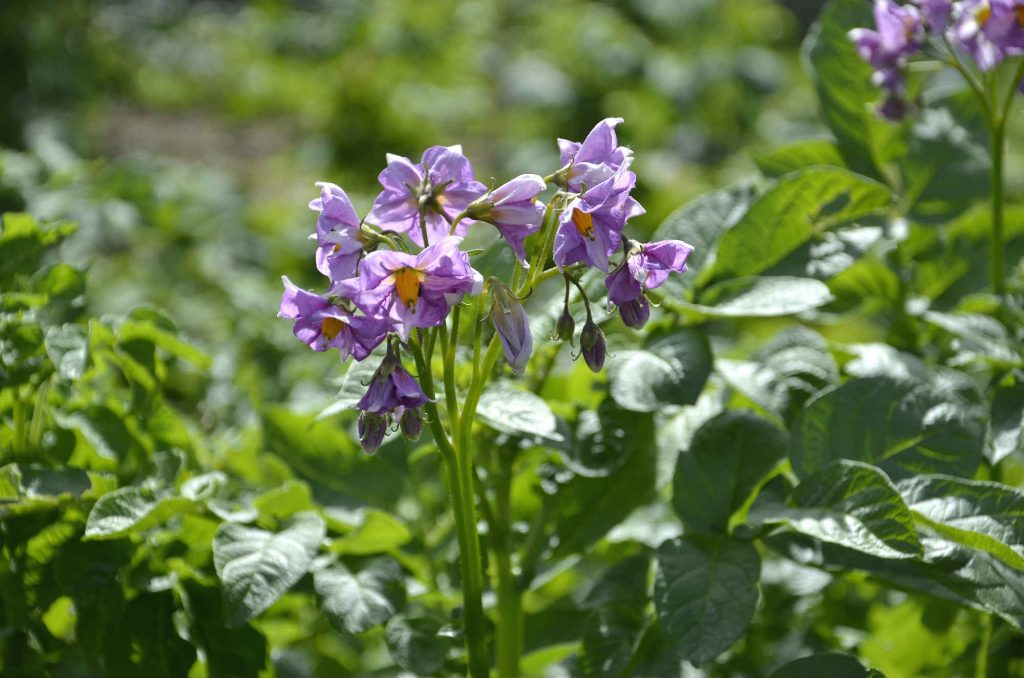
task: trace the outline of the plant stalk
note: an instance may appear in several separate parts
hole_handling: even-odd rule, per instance
[[[503,448],[500,453],[500,469],[495,477],[495,521],[491,526],[492,542],[497,572],[497,597],[498,617],[497,662],[499,678],[518,678],[520,674],[520,662],[523,629],[522,624],[521,597],[517,579],[513,571],[512,561],[511,500],[512,456]]]
[[[991,280],[993,292],[1000,297],[1006,294],[1006,286],[1004,268],[1004,168],[1005,146],[1005,118],[994,122],[990,129],[992,161],[991,174],[992,228],[991,251]]]

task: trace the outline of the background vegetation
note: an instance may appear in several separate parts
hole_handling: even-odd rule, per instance
[[[0,4],[0,231],[0,668],[10,676],[389,676],[457,673],[461,660],[454,537],[442,472],[430,445],[391,441],[373,458],[358,451],[344,365],[303,348],[276,314],[282,274],[307,287],[319,284],[307,239],[315,219],[305,206],[322,178],[343,185],[365,214],[387,151],[413,157],[429,145],[462,143],[482,180],[558,167],[556,137],[579,139],[602,117],[622,116],[621,139],[635,150],[641,237],[681,237],[698,247],[687,278],[667,289],[659,322],[643,337],[610,320],[609,375],[595,377],[563,354],[535,385],[572,445],[522,444],[522,431],[491,419],[492,470],[517,453],[509,490],[524,584],[526,676],[760,677],[810,654],[845,653],[891,678],[1024,675],[1023,494],[978,483],[1024,484],[1021,450],[1024,208],[1007,209],[1012,298],[1002,304],[987,294],[987,153],[982,130],[955,76],[916,83],[929,111],[894,128],[862,114],[876,95],[843,34],[868,20],[868,3],[836,0],[807,36],[821,2],[738,0],[580,2],[413,0],[349,1],[17,0]],[[240,604],[228,594],[216,546],[285,534],[309,556],[268,600]],[[725,626],[674,620],[664,610],[683,609],[654,579],[705,568],[706,557],[737,563],[738,579],[704,597]],[[849,514],[867,524],[882,546],[806,525]],[[1024,180],[1019,117],[1011,123],[1008,194],[1014,201]],[[748,291],[736,279],[760,275],[797,277],[802,287]],[[332,605],[343,586],[357,587],[368,610],[361,618]],[[775,251],[758,239],[769,228],[791,229],[792,248]],[[954,524],[928,501],[953,496],[969,520]],[[841,415],[861,411],[871,436]],[[858,487],[862,494],[828,495],[828,487]],[[826,465],[839,457],[872,464]]]

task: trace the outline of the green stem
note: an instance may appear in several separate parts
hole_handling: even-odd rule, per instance
[[[546,264],[553,242],[557,228],[557,215],[560,208],[555,208],[555,203],[561,201],[563,195],[560,191],[554,195],[547,205],[543,221],[544,226],[542,230],[543,237],[542,244],[531,264],[531,268],[521,289],[517,290],[517,295],[521,297],[526,290],[531,289],[536,283],[535,278],[539,275],[538,271]]]
[[[28,433],[25,400],[22,396],[22,389],[15,389],[15,397],[13,405],[14,428],[13,449],[14,455],[17,456],[24,454],[26,448],[27,434]]]
[[[1004,270],[1004,220],[1003,216],[1004,202],[1004,168],[1005,134],[1005,120],[995,121],[991,128],[991,140],[992,162],[991,175],[992,207],[991,278],[993,292],[999,296],[1004,296],[1006,289]]]
[[[470,439],[471,432],[479,399],[501,351],[501,343],[499,337],[496,333],[492,338],[483,357],[482,364],[479,370],[475,372],[463,406],[460,421],[461,430],[459,438],[465,446]]]
[[[975,672],[975,678],[987,678],[988,674],[988,657],[990,648],[992,633],[992,619],[990,615],[984,613],[982,623],[981,636],[976,657]]]
[[[450,337],[447,328],[444,324],[439,326],[439,332],[443,354],[443,374],[445,389],[445,398],[447,411],[455,447],[458,449],[459,413],[454,373],[455,359],[455,348],[457,341],[460,307],[456,306],[453,311],[452,318],[452,333]]]
[[[495,520],[489,529],[497,568],[497,601],[498,615],[497,662],[499,678],[518,678],[520,671],[519,665],[522,645],[522,622],[521,595],[512,565],[511,512],[511,485],[513,457],[509,450],[501,449],[500,469],[495,475]]]
[[[456,451],[442,425],[434,398],[433,379],[418,341],[414,338],[409,344],[420,374],[425,393],[432,400],[424,406],[435,441],[445,463],[460,552],[465,628],[465,639],[468,656],[469,673],[472,678],[489,678],[490,663],[486,641],[486,619],[482,605],[483,582],[482,567],[472,486],[472,468],[465,456]]]

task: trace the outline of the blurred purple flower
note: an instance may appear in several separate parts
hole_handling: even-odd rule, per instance
[[[486,192],[486,187],[474,179],[472,167],[463,153],[460,145],[450,147],[434,146],[424,151],[420,164],[413,164],[408,158],[387,154],[388,166],[379,174],[379,181],[384,189],[376,198],[367,220],[380,228],[407,234],[417,245],[424,246],[420,224],[420,215],[422,210],[431,244],[449,235],[450,222],[472,202]],[[462,220],[456,231],[456,235],[464,236],[468,220]]]
[[[606,180],[616,173],[622,165],[627,164],[632,155],[632,150],[618,145],[615,127],[624,120],[620,118],[606,118],[597,124],[582,143],[558,139],[561,161],[565,172],[559,171],[556,175],[568,190],[579,192],[583,186],[592,187]]]
[[[536,201],[536,196],[546,188],[544,180],[537,174],[524,174],[504,184],[488,194],[479,198],[468,206],[467,211],[469,218],[487,222],[493,224],[509,244],[518,259],[527,267],[525,247],[525,239],[540,229],[545,211],[545,205]]]
[[[631,327],[638,328],[644,325],[649,317],[649,306],[643,296],[644,289],[655,289],[665,282],[670,272],[683,272],[687,270],[685,262],[694,248],[681,240],[667,240],[644,244],[630,240],[626,243],[626,257],[622,265],[605,278],[609,301],[617,305],[624,322]]]
[[[1024,53],[1024,3],[1020,0],[968,0],[954,5],[953,20],[949,33],[955,45],[970,54],[982,71],[988,71],[994,68],[1008,56]]]
[[[368,412],[362,412],[359,417],[357,427],[360,443],[365,452],[372,455],[378,450],[382,443],[387,432],[389,416],[380,414]]]
[[[388,353],[374,374],[366,392],[356,406],[360,411],[376,414],[389,414],[397,410],[403,411],[420,407],[429,402],[417,381],[404,369],[399,358],[393,353]]]
[[[320,213],[317,222],[315,235],[310,237],[317,239],[316,265],[318,270],[334,282],[355,276],[358,261],[363,248],[363,243],[360,238],[360,221],[345,191],[335,184],[324,182],[317,182],[317,186],[321,188],[321,197],[313,200],[309,204],[309,208]]]
[[[872,81],[876,86],[892,91],[902,89],[904,82],[903,70],[906,65],[906,59],[924,44],[924,29],[919,10],[913,6],[902,6],[890,0],[875,0],[874,11],[876,30],[857,28],[850,31],[848,35],[855,44],[859,53],[874,69]]]
[[[351,356],[358,360],[364,360],[383,340],[387,331],[386,323],[380,318],[358,316],[333,304],[326,298],[298,288],[286,277],[282,277],[285,288],[280,305],[279,317],[294,319],[294,335],[316,351],[324,351],[331,347],[340,349],[343,360]]]
[[[914,3],[920,8],[920,12],[924,19],[928,31],[934,34],[941,35],[945,28],[950,16],[952,8],[952,4],[951,0],[914,0]]]
[[[635,174],[628,170],[628,160],[612,176],[571,200],[562,212],[554,243],[554,262],[562,268],[581,261],[607,272],[609,256],[620,246],[623,227],[629,219],[644,213],[643,207],[629,194],[635,183]]]
[[[532,352],[533,342],[529,319],[523,306],[504,284],[497,280],[491,280],[492,295],[491,319],[501,340],[505,356],[513,372],[517,375],[523,374]]]
[[[452,305],[458,302],[465,293],[478,294],[482,286],[482,277],[470,264],[468,255],[459,249],[462,238],[453,236],[441,239],[415,255],[399,252],[379,250],[368,255],[361,264],[359,277],[340,282],[337,288],[368,315],[389,319],[392,328],[406,342],[413,327],[427,328],[443,323]]]

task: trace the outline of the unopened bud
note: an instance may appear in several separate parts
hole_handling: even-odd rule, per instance
[[[575,331],[575,321],[567,306],[564,307],[562,313],[556,322],[555,339],[572,342]]]
[[[501,340],[506,358],[513,372],[518,375],[523,374],[532,352],[533,342],[528,317],[521,303],[504,284],[496,280],[491,281],[492,298],[491,319]]]
[[[408,441],[415,441],[419,439],[423,429],[423,420],[419,408],[412,408],[404,411],[401,417],[399,426],[402,434]]]
[[[642,329],[648,321],[650,316],[650,305],[646,298],[641,294],[637,299],[623,303],[618,306],[621,319],[626,326],[635,329]]]
[[[364,450],[369,454],[373,454],[378,450],[382,443],[386,433],[388,425],[388,420],[386,415],[364,411],[360,415],[357,426],[360,442]]]
[[[589,316],[580,334],[581,352],[585,361],[593,372],[599,372],[603,367],[606,355],[606,341],[603,331]]]

